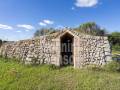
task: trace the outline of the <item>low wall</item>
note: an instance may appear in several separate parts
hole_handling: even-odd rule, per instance
[[[23,63],[28,64],[41,64],[45,63],[50,64],[54,64],[58,66],[60,66],[61,61],[62,61],[60,57],[60,39],[59,34],[64,32],[61,32],[56,35],[58,37],[47,36],[40,36],[42,37],[32,39],[19,41],[10,43],[6,43],[1,46],[0,51],[0,55],[4,56],[5,57],[12,58],[16,58],[22,61]],[[83,67],[90,64],[103,65],[110,61],[111,61],[111,51],[109,42],[107,37],[98,36],[84,35],[74,32],[72,32],[74,37],[74,49],[73,53],[74,61],[74,67],[77,68]],[[70,32],[69,30],[68,32]]]
[[[45,63],[56,64],[56,59],[55,61],[56,55],[56,50],[54,50],[55,48],[55,41],[54,39],[50,39],[50,37],[39,37],[41,38],[36,38],[32,39],[19,41],[12,43],[7,43],[3,44],[0,50],[0,55],[4,56],[5,57],[12,58],[16,58],[22,61],[23,63],[28,64],[41,64]]]

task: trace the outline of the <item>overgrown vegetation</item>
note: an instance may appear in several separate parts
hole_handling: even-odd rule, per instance
[[[56,32],[57,30],[53,28],[42,28],[38,30],[34,33],[34,37],[45,35],[51,34]]]
[[[67,67],[63,68],[55,67],[54,65],[50,65],[32,66],[26,66],[22,64],[17,63],[15,60],[8,59],[6,60],[2,58],[0,58],[0,90],[120,90],[120,74],[118,71],[114,71],[116,68],[111,71],[108,70],[110,69],[107,65],[107,70],[104,69],[104,68],[100,70],[93,68],[88,70],[86,69],[81,69],[83,70],[77,69],[73,69],[73,67]],[[113,68],[115,64],[115,63],[112,66]],[[109,66],[111,67],[111,65]]]
[[[116,52],[120,54],[120,32],[114,32],[110,34],[107,34],[107,31],[99,26],[94,22],[88,22],[83,24],[82,24],[78,27],[74,28],[71,28],[71,29],[81,33],[93,35],[98,36],[108,36],[108,38],[112,46],[113,53],[114,51],[116,54]],[[47,35],[57,32],[58,32],[58,30],[53,28],[42,28],[38,30],[34,33],[34,37],[38,36]]]
[[[60,68],[53,65],[36,65],[38,66],[33,65],[29,65],[27,66],[22,64],[21,65],[19,61],[15,59],[11,59],[5,58],[0,57],[0,90],[120,90],[120,61],[113,61],[103,67],[101,67],[94,65],[89,65],[87,68],[83,69],[73,69],[73,67],[66,67]],[[96,24],[92,22],[88,22],[90,23],[83,24],[77,28],[73,29],[74,30],[87,34],[95,35],[99,35],[101,36],[106,35],[106,33],[104,29],[102,29]],[[118,54],[120,53],[120,33],[118,32],[116,32],[109,35],[109,40],[113,47],[112,46],[113,52],[114,52]],[[58,31],[53,28],[49,28],[47,29],[43,28],[41,29],[36,31],[34,35],[34,37],[43,35],[47,35]],[[0,45],[2,45],[2,39],[0,42]],[[33,61],[36,61],[36,57],[35,60]]]
[[[106,71],[115,72],[120,72],[120,61],[115,61],[115,60],[105,65],[104,68]]]
[[[105,36],[106,35],[106,31],[107,30],[103,29],[94,22],[90,22],[82,24],[78,27],[76,28],[75,29],[75,30],[82,33],[87,34],[98,36]]]
[[[120,53],[120,32],[114,32],[108,36],[110,42],[112,46],[113,51],[119,51]]]
[[[107,30],[103,29],[94,22],[89,22],[82,24],[78,27],[74,28],[70,28],[73,30],[77,30],[76,31],[81,33],[93,35],[102,36],[106,35],[106,31]],[[34,33],[34,37],[39,36],[46,35],[59,31],[57,29],[53,28],[42,28],[38,30]]]

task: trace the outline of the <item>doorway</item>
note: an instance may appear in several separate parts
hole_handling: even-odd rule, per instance
[[[74,36],[70,35],[72,34],[67,33],[65,34],[61,37],[61,66],[63,66],[74,65],[73,60],[73,48],[74,50],[73,46],[73,41],[74,43],[73,39],[74,41]]]

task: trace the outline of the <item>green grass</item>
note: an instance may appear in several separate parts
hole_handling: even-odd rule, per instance
[[[112,54],[114,55],[118,55],[119,54],[120,56],[120,46],[118,45],[114,46],[112,48]]]
[[[51,65],[32,66],[26,66],[18,63],[14,61],[10,61],[8,58],[7,60],[0,58],[0,90],[120,90],[120,73],[116,72],[110,72],[102,70],[98,70],[92,71],[94,70],[90,70],[82,69],[84,70],[77,69],[73,69],[73,67],[57,68],[56,68]]]
[[[113,50],[112,53],[114,55],[118,55],[119,54],[120,56],[120,51]]]

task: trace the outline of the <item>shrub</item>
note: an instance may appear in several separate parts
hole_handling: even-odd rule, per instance
[[[54,65],[54,64],[50,64],[52,65],[49,65],[49,70],[55,70],[61,68],[57,66]]]
[[[102,67],[95,64],[91,64],[86,67],[88,70],[99,71],[103,71]]]
[[[120,73],[120,62],[116,61],[111,61],[113,62],[110,62],[104,66],[104,68],[106,71],[110,71],[114,72],[119,71]]]

